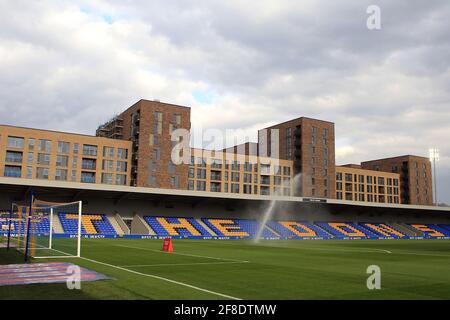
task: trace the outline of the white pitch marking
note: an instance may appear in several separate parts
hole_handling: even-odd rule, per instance
[[[84,260],[103,265],[118,269],[124,271],[132,273],[138,275],[152,278],[168,282],[200,291],[215,295],[229,299],[236,300],[242,300],[242,299],[209,290],[191,285],[189,284],[173,280],[155,275],[143,273],[128,269],[122,267],[91,259],[83,257],[78,258],[80,259],[84,259]]]
[[[229,261],[245,263],[247,263],[250,261],[225,258],[207,256],[190,254],[185,253],[173,252],[169,254],[171,254],[194,257],[212,259],[216,260]],[[127,248],[149,251],[166,254],[168,253],[162,251],[153,249],[139,247],[120,245],[115,245],[115,246]]]
[[[185,263],[163,264],[159,264],[139,265],[125,265],[120,267],[124,267],[129,268],[134,267],[132,268],[139,267],[149,267],[168,266],[183,266],[202,265],[211,265],[230,264],[239,264],[250,263],[247,261],[240,262],[238,261],[225,261],[223,262],[218,262],[190,263]]]

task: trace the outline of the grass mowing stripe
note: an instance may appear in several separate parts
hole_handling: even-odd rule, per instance
[[[168,266],[184,266],[203,265],[211,265],[230,264],[239,264],[250,263],[247,261],[242,261],[244,262],[236,261],[226,261],[222,262],[218,262],[192,263],[183,263],[163,264],[159,264],[139,265],[129,265],[119,266],[122,267],[128,268],[145,267],[149,267]]]
[[[164,281],[183,286],[211,294],[229,299],[234,300],[242,300],[242,299],[228,295],[220,293],[206,289],[195,286],[185,283],[170,279],[162,277],[155,275],[138,272],[133,270],[114,265],[99,261],[83,257],[79,258],[84,260],[103,265],[114,268],[131,273],[138,275],[152,278]]]
[[[170,254],[186,256],[210,259],[227,261],[236,262],[247,263],[251,261],[233,259],[216,257],[207,256],[190,254],[184,253],[175,252],[171,252]],[[149,251],[165,254],[169,254],[166,252],[164,252],[160,250],[158,250],[146,248],[131,246],[119,245],[115,245],[115,246],[140,250]]]

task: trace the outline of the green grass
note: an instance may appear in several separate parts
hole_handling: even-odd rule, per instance
[[[257,245],[250,241],[217,241],[174,240],[175,255],[160,252],[163,240],[91,239],[82,239],[82,255],[86,258],[136,271],[143,274],[136,274],[110,266],[83,259],[63,259],[114,277],[115,280],[82,283],[82,290],[67,290],[65,284],[0,287],[0,299],[223,299],[223,295],[244,299],[450,299],[450,240],[365,240],[343,241],[263,241]],[[381,269],[382,290],[368,290],[366,286],[366,270],[369,265],[378,265]],[[0,264],[21,262],[22,258],[15,251],[0,250]],[[241,260],[249,262],[225,263],[231,261],[212,259],[205,256],[226,259]],[[149,277],[145,274],[180,282],[188,286],[153,277]],[[189,286],[193,286],[215,292],[206,292]]]

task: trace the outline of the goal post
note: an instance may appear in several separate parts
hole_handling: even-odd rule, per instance
[[[8,241],[11,247],[14,247],[25,255],[25,260],[31,258],[47,258],[72,258],[81,256],[82,218],[82,201],[66,203],[48,202],[39,200],[32,195],[28,209],[24,204],[13,203],[11,207],[10,224],[10,230],[8,236]]]

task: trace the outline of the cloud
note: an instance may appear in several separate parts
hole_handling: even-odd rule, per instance
[[[401,154],[427,155],[429,146],[441,149],[439,189],[443,200],[450,202],[450,141],[450,40],[448,36],[450,7],[449,1],[380,0],[375,3],[381,7],[382,30],[371,31],[366,28],[366,8],[374,1],[362,0],[332,2],[323,0],[283,1],[231,1],[197,2],[185,0],[176,2],[131,0],[127,1],[28,1],[0,1],[0,119],[4,123],[93,134],[97,125],[141,98],[153,99],[191,106],[193,127],[224,129],[242,129],[249,138],[256,138],[256,129],[303,115],[332,121],[336,123],[337,163],[353,163],[368,159]]]

